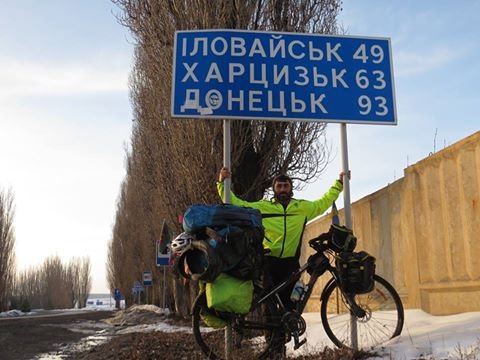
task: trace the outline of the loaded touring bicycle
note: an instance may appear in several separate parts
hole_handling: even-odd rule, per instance
[[[200,290],[192,308],[193,333],[196,341],[208,359],[225,359],[225,328],[231,329],[232,344],[229,356],[233,359],[257,358],[262,359],[273,358],[286,343],[292,341],[295,351],[308,341],[307,326],[302,314],[318,280],[322,275],[331,274],[320,295],[320,317],[326,333],[335,346],[359,349],[369,349],[399,335],[402,331],[404,319],[403,307],[399,295],[390,283],[375,273],[375,258],[364,251],[355,252],[356,239],[352,231],[342,226],[332,224],[328,232],[308,241],[313,251],[306,262],[284,282],[273,288],[265,288],[261,268],[263,256],[261,215],[257,210],[229,205],[194,205],[187,210],[184,217],[184,232],[172,241],[172,251],[177,255],[175,264],[180,274],[189,279],[198,280]],[[286,310],[278,293],[295,283],[291,299],[295,301],[295,310]]]

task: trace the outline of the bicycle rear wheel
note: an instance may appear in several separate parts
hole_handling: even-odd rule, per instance
[[[236,324],[232,326],[232,345],[230,355],[231,360],[262,359],[268,356],[270,352],[274,347],[278,338],[278,332],[271,329],[267,329],[266,322],[273,319],[264,313],[275,314],[274,305],[270,300],[265,306],[269,310],[256,311],[246,315],[245,319],[260,324],[264,324],[264,328],[255,329],[251,328],[246,328]],[[205,293],[201,293],[197,298],[193,306],[192,317],[193,333],[196,341],[207,358],[212,360],[225,359],[225,339],[226,323],[222,326],[218,328],[213,328],[208,325],[208,316],[215,315],[207,306]]]
[[[354,316],[351,312],[343,293],[339,290],[337,282],[332,282],[324,291],[321,306],[321,317],[324,328],[328,336],[336,346],[341,347],[355,348],[352,336],[352,327],[356,326],[357,334],[356,338],[357,348],[365,350],[371,348],[399,335],[402,331],[404,320],[404,312],[401,300],[397,292],[386,280],[376,274],[374,277],[375,284],[374,288],[371,292],[364,294],[359,294],[354,296],[355,301],[358,306],[365,311],[365,316],[361,318]]]

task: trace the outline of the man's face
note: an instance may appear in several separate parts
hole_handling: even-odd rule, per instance
[[[284,182],[280,181],[276,181],[274,185],[274,195],[277,200],[281,202],[287,201],[290,200],[292,192],[292,188],[289,182],[287,181]]]

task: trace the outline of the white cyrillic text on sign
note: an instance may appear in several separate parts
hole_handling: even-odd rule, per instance
[[[174,82],[172,92],[172,115],[182,117],[204,117],[261,119],[354,122],[392,124],[396,123],[390,44],[387,39],[326,36],[288,33],[208,30],[177,32],[175,46]]]

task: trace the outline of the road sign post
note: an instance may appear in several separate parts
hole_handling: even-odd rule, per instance
[[[145,290],[143,286],[139,281],[135,281],[132,288],[132,293],[136,299],[137,304],[140,304],[140,299],[141,293]]]
[[[167,281],[167,266],[172,266],[172,258],[170,248],[171,234],[165,221],[163,219],[161,235],[160,239],[156,241],[155,248],[155,262],[157,267],[163,267],[163,281],[162,288],[163,307],[165,310],[166,303]]]
[[[346,123],[397,125],[397,119],[390,39],[386,38],[232,30],[197,30],[193,31],[179,31],[175,33],[171,110],[171,117],[224,119],[224,166],[230,167],[230,119],[327,122],[341,123],[342,167],[345,174],[349,173]],[[352,228],[350,197],[350,182],[347,174],[344,178],[345,223]],[[230,179],[225,180],[225,203],[230,202]],[[356,326],[352,326],[352,337],[356,336]],[[230,342],[226,339],[226,351]],[[227,334],[232,330],[227,326]]]
[[[145,303],[148,304],[149,302],[149,288],[152,286],[153,282],[153,276],[151,271],[144,271],[142,274],[142,279],[143,285],[145,288]]]
[[[161,235],[160,239],[156,240],[155,244],[155,248],[156,266],[158,267],[171,266],[171,256],[170,245],[171,237],[167,226],[166,225],[165,220],[163,220],[162,227]]]
[[[225,167],[231,170],[231,127],[230,120],[227,119],[223,120],[224,128],[224,140],[223,161]],[[225,348],[226,360],[230,360],[231,356],[231,351],[233,343],[232,335],[233,333],[233,329],[231,324],[227,323],[225,334]],[[224,179],[224,203],[228,205],[231,201],[231,178],[226,178],[228,179]]]

